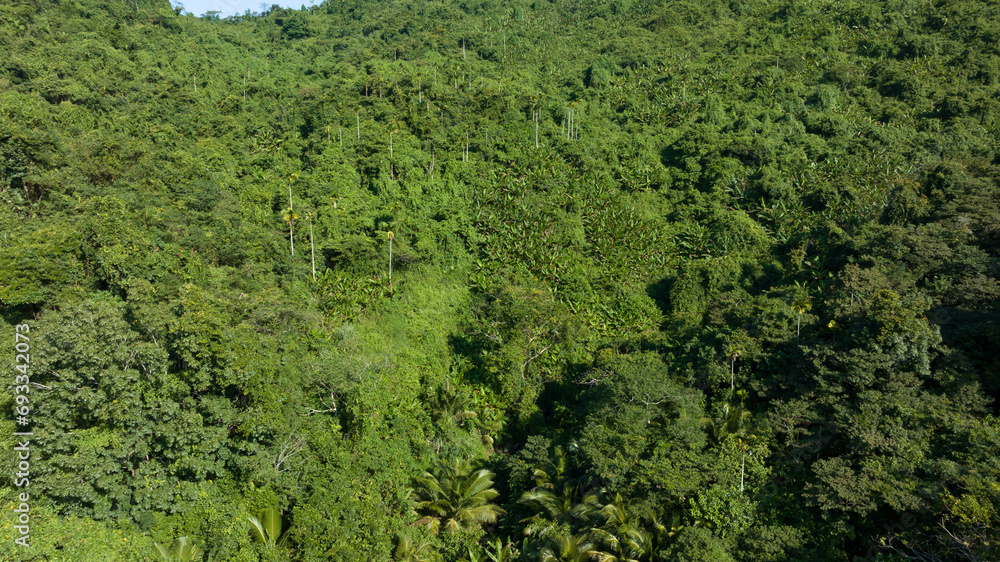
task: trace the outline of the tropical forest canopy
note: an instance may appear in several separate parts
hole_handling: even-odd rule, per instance
[[[823,561],[1000,559],[1000,352],[1000,130],[1000,5],[990,0],[613,0],[413,0],[329,1],[309,8],[195,18],[161,0],[0,0],[0,293],[7,385],[13,389],[16,325],[30,328],[30,429],[5,416],[0,433],[32,431],[30,487],[15,487],[16,454],[4,454],[2,558],[14,560],[413,560]],[[15,545],[14,510],[30,491],[31,548]],[[12,390],[0,398],[6,412],[17,412]]]

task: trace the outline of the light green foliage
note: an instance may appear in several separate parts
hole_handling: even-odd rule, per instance
[[[9,306],[43,303],[58,297],[60,292],[69,286],[81,282],[83,277],[82,265],[79,260],[80,242],[78,237],[66,224],[30,231],[12,230],[7,232],[8,244],[0,249],[0,301]]]
[[[691,500],[691,507],[690,516],[695,526],[704,526],[710,529],[722,539],[731,539],[735,536],[746,531],[754,523],[756,503],[751,500],[736,486],[720,486],[716,485],[699,494],[697,498]]]
[[[556,560],[849,560],[876,550],[909,558],[996,558],[995,398],[1000,395],[997,262],[1000,245],[1000,71],[998,7],[982,0],[808,3],[793,0],[553,2],[332,2],[231,16],[184,14],[163,1],[0,2],[0,312],[4,326],[30,325],[29,342],[6,341],[0,358],[30,373],[33,510],[38,509],[38,558],[155,560],[155,547],[185,536],[211,560],[551,559]],[[416,473],[454,458],[479,459],[472,467]],[[257,514],[260,536],[280,549],[251,542],[249,518]],[[18,398],[6,392],[0,404],[11,412]],[[436,535],[414,521],[450,527]]]
[[[247,531],[247,511],[253,508],[253,504],[244,506],[242,501],[236,502],[230,501],[240,486],[230,483],[219,484],[201,484],[196,500],[186,505],[184,509],[171,514],[159,513],[139,518],[143,526],[148,529],[149,537],[156,543],[169,547],[178,536],[199,536],[204,538],[193,544],[206,553],[207,558],[240,561],[256,560],[258,556],[251,538]]]
[[[664,559],[673,562],[707,562],[711,561],[726,562],[735,560],[729,551],[729,545],[704,528],[695,526],[690,526],[681,531],[676,542],[665,554]]]
[[[70,562],[83,559],[104,562],[127,560],[150,562],[162,559],[148,537],[134,529],[113,525],[106,521],[96,521],[90,518],[70,515],[58,515],[49,507],[33,503],[30,507],[30,528],[29,551],[31,555],[58,562]],[[13,541],[21,535],[14,527],[14,518],[5,518],[2,539],[7,543],[0,552],[8,560],[20,560],[24,550]],[[10,513],[21,504],[13,497],[5,503],[5,511]]]

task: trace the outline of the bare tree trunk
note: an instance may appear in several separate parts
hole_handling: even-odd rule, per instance
[[[731,362],[731,389],[734,389],[734,373],[735,363],[737,355],[737,354],[734,353]]]
[[[539,148],[538,133],[538,114],[537,112],[533,112],[534,119],[535,125],[535,149]]]
[[[388,232],[389,246],[389,277],[390,291],[392,291],[392,246],[394,237],[394,233],[391,231]]]
[[[289,181],[289,215],[290,239],[290,243],[291,255],[295,256],[294,255],[293,228],[294,216],[293,211],[292,188],[291,190],[292,181]]]
[[[311,257],[312,273],[312,277],[315,282],[316,279],[315,256],[314,249],[314,245],[313,230],[310,215],[309,220],[310,235]]]

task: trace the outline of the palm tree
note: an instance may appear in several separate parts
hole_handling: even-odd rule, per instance
[[[524,530],[525,534],[536,534],[553,525],[562,523],[571,524],[582,521],[588,521],[588,516],[600,507],[596,494],[588,494],[581,497],[581,492],[577,483],[570,481],[563,481],[560,488],[550,487],[537,487],[522,494],[518,502],[529,506],[536,513],[522,521],[530,524]],[[536,469],[536,474],[541,471]]]
[[[605,520],[602,528],[593,527],[591,536],[599,542],[605,549],[597,554],[596,559],[600,562],[635,562],[652,560],[655,554],[663,548],[668,540],[679,532],[681,528],[679,515],[674,515],[664,525],[661,512],[648,513],[643,517],[639,517],[627,508],[627,502],[617,493],[612,503],[602,506],[597,513]]]
[[[717,419],[709,418],[703,418],[702,423],[708,432],[709,445],[714,447],[721,446],[726,440],[742,431],[744,424],[748,423],[751,413],[745,409],[742,400],[739,406],[734,406],[728,403],[723,405],[721,418]],[[739,392],[741,396],[747,392],[741,390]]]
[[[811,310],[812,306],[808,296],[804,295],[801,295],[793,301],[792,308],[797,314],[797,338],[799,338],[801,326],[801,318],[802,314]]]
[[[428,513],[433,522],[432,526],[437,529],[443,521],[445,529],[453,533],[465,528],[477,527],[485,523],[495,523],[499,516],[505,512],[501,507],[488,503],[500,494],[492,487],[495,474],[485,469],[468,472],[468,464],[460,461],[452,464],[442,464],[437,475],[426,472],[416,478],[418,488],[416,492],[419,499],[415,509]]]
[[[593,560],[598,554],[593,543],[589,539],[586,535],[572,535],[564,534],[557,539],[556,550],[551,547],[547,547],[541,550],[539,558],[540,562],[588,562]]]
[[[294,257],[294,251],[292,225],[293,221],[298,218],[293,211],[292,186],[299,176],[299,172],[297,172],[290,175],[288,179],[289,207],[283,214],[283,219],[289,224],[290,230],[290,241],[291,253]]]
[[[437,410],[443,415],[449,417],[459,426],[475,426],[475,421],[479,416],[475,409],[476,404],[469,394],[460,386],[453,383],[450,376],[439,389],[438,394]]]
[[[538,488],[524,492],[518,501],[534,509],[536,515],[529,519],[533,521],[538,520],[541,514],[556,522],[563,522],[582,515],[591,507],[592,503],[578,501],[578,493],[576,487],[568,482],[564,482],[561,490],[539,489]]]
[[[592,536],[604,545],[608,551],[599,553],[598,558],[601,562],[632,562],[652,554],[652,541],[650,535],[642,527],[640,521],[625,509],[625,503],[620,495],[616,494],[613,502],[602,507],[598,513],[605,519],[604,528],[592,528]]]
[[[703,423],[708,432],[710,446],[720,446],[727,440],[736,438],[736,443],[741,452],[741,476],[740,491],[744,492],[745,470],[745,462],[750,444],[759,436],[759,429],[753,422],[753,416],[745,407],[742,401],[747,395],[746,391],[741,390],[738,394],[742,397],[739,407],[734,407],[726,403],[723,408],[723,415],[721,421],[708,418],[703,419]]]
[[[292,189],[291,191],[292,184],[296,181],[299,176],[299,172],[297,172],[290,175],[288,179],[289,201],[289,209],[293,209],[292,193]]]
[[[397,560],[407,562],[428,562],[433,559],[433,542],[428,539],[415,540],[407,534],[401,534],[398,539],[395,556]]]
[[[398,134],[402,127],[399,121],[393,121],[392,128],[389,132],[390,148],[390,159],[394,158],[393,157],[393,135]]]
[[[754,354],[757,346],[756,341],[751,337],[743,329],[737,329],[732,333],[725,337],[725,354],[730,359],[731,375],[731,389],[735,389],[735,364],[741,357],[745,358]]]
[[[518,502],[526,505],[534,511],[534,515],[521,521],[529,523],[524,534],[536,534],[555,524],[568,524],[572,526],[591,523],[590,516],[601,508],[596,494],[590,491],[590,481],[586,476],[575,478],[570,475],[576,464],[571,453],[579,447],[574,441],[565,446],[559,445],[554,447],[553,454],[543,465],[534,467],[532,478],[536,485],[521,495]]]

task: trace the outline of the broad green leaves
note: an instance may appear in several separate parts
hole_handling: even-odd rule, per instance
[[[166,562],[193,562],[201,559],[203,555],[202,551],[190,541],[189,537],[178,537],[169,547],[157,543],[153,544]]]
[[[275,507],[263,509],[256,517],[251,517],[248,519],[251,524],[250,532],[255,541],[262,543],[269,549],[284,546],[287,540],[289,529],[283,527],[283,518],[279,509]]]

